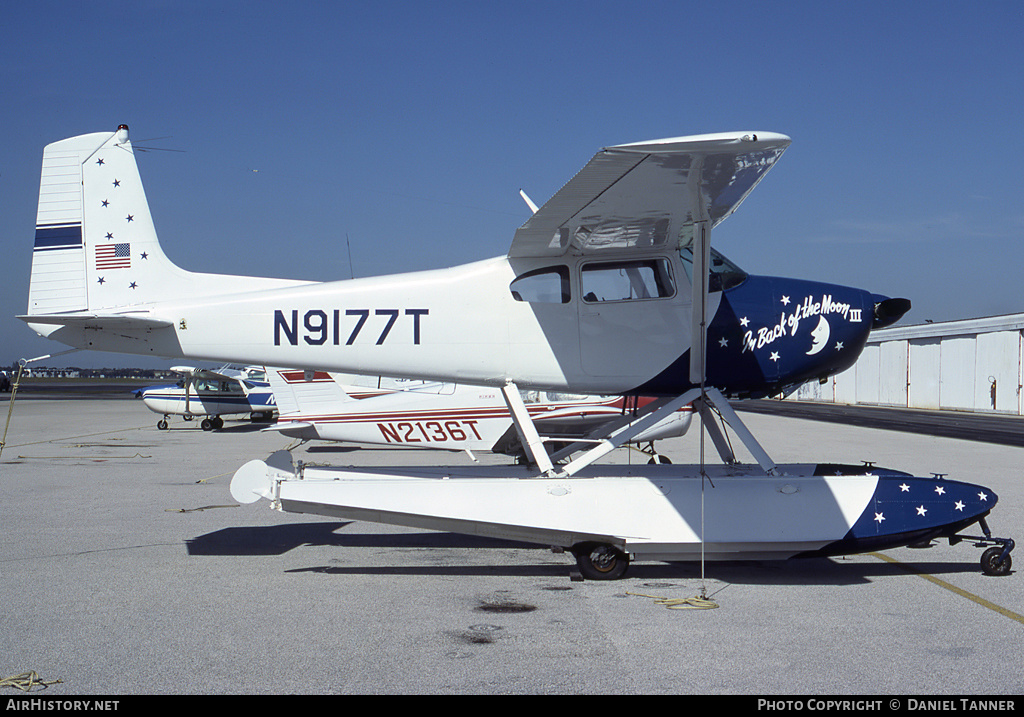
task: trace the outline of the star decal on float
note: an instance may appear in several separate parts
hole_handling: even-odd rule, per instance
[[[742,327],[747,327],[749,323],[749,319],[746,317],[742,317],[739,322]]]
[[[945,492],[945,488],[941,486],[937,486],[935,489],[935,492],[940,495],[944,494]]]
[[[781,300],[782,304],[787,306],[790,302],[790,297],[784,295]]]
[[[922,505],[916,508],[916,510],[918,515],[921,516],[925,516],[927,509]]]
[[[978,496],[981,501],[986,502],[988,497],[984,492],[980,492],[979,491]]]
[[[881,513],[875,513],[875,517],[874,520],[880,524],[881,522],[885,520],[884,515]]]
[[[728,345],[728,341],[725,337],[721,337],[718,343],[722,347],[727,347]]]
[[[909,492],[909,488],[911,487],[905,483],[899,486],[902,492]]]
[[[777,352],[772,352],[770,356],[770,360],[774,361],[772,362],[777,362],[780,358],[779,353]]]
[[[962,501],[958,501],[954,504],[954,508],[958,511],[963,511],[965,507],[965,505]]]

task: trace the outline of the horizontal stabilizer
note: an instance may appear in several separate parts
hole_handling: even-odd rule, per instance
[[[289,421],[285,423],[278,423],[262,428],[260,432],[272,431],[281,432],[285,432],[289,430],[304,429],[315,429],[315,424],[305,421]]]
[[[148,317],[127,315],[123,314],[106,315],[93,313],[85,313],[68,314],[20,315],[17,318],[31,324],[66,326],[95,329],[144,330],[173,327],[173,321]]]

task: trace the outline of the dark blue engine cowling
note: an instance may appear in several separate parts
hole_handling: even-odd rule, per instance
[[[910,307],[906,300],[889,300],[859,289],[824,283],[751,275],[739,284],[722,292],[720,305],[707,329],[706,383],[732,397],[755,398],[773,395],[805,382],[830,376],[851,367],[861,352],[872,328],[878,328],[883,318],[876,319],[876,304],[887,307],[883,320],[890,323]],[[689,354],[688,350],[662,373],[632,392],[642,395],[676,395],[693,386],[689,383]]]

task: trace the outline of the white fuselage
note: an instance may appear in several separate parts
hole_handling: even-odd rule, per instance
[[[169,327],[112,332],[92,331],[86,326],[59,327],[32,324],[38,332],[74,346],[107,351],[284,366],[498,386],[516,376],[521,386],[597,394],[625,393],[668,367],[690,347],[690,284],[677,253],[651,254],[668,262],[675,288],[669,297],[588,303],[579,300],[581,267],[601,263],[595,258],[525,259],[494,258],[448,269],[296,286],[217,297],[143,304],[125,310],[131,316],[168,321]],[[512,281],[529,270],[553,266],[567,268],[573,299],[564,303],[516,300],[510,288]],[[711,294],[711,316],[721,294]]]

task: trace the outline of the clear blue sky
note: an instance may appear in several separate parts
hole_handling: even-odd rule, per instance
[[[0,168],[0,363],[62,350],[12,317],[26,310],[41,155],[45,143],[129,124],[134,144],[169,149],[139,155],[142,177],[165,252],[185,269],[324,280],[446,266],[503,254],[528,212],[519,188],[541,204],[604,145],[733,129],[777,131],[792,136],[793,146],[738,211],[716,230],[715,245],[747,271],[843,283],[914,301],[908,324],[1024,311],[1024,216],[1024,4],[1017,2],[611,2],[591,1],[254,2],[5,0],[0,30],[0,125],[5,129]],[[90,366],[165,365],[128,356],[81,352],[46,364]]]

